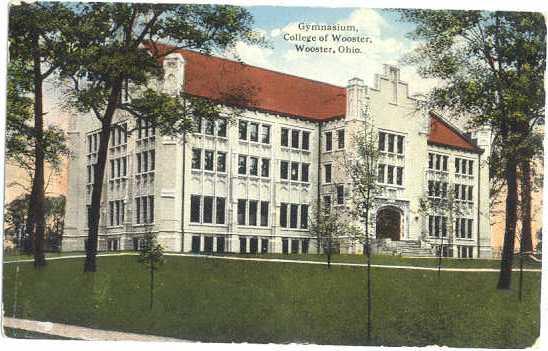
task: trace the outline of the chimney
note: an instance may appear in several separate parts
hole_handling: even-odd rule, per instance
[[[363,120],[365,116],[363,115],[363,111],[366,105],[367,93],[367,87],[362,79],[358,78],[353,78],[349,80],[346,90],[347,103],[346,104],[346,115],[345,117],[346,121],[359,120]]]
[[[172,53],[164,58],[163,64],[164,74],[163,89],[165,93],[172,95],[178,95],[182,91],[184,84],[184,69],[185,61],[182,55],[178,53]]]
[[[400,70],[397,66],[386,64],[383,65],[384,69],[384,76],[388,78],[391,84],[392,88],[392,103],[397,104],[398,104],[398,86],[400,79]]]

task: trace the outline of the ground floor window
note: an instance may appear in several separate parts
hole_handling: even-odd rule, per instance
[[[223,237],[217,237],[217,252],[220,253],[224,253],[225,251],[225,238]]]
[[[240,238],[240,253],[247,253],[247,239],[245,238]]]
[[[253,254],[257,254],[258,252],[258,239],[256,238],[251,238],[250,241],[250,253]]]
[[[119,239],[107,239],[107,250],[110,251],[117,251],[120,249],[119,246]]]
[[[204,250],[205,252],[212,253],[213,251],[213,237],[206,237],[208,236],[204,237]]]
[[[200,251],[200,236],[192,236],[191,251],[194,253],[199,253]]]
[[[453,250],[451,246],[447,245],[442,245],[444,246],[441,246],[441,256],[444,257],[452,257],[453,255]],[[439,245],[435,247],[436,255],[437,256],[439,256],[440,254],[440,247]]]
[[[267,239],[262,239],[261,242],[261,253],[268,253],[268,244],[269,240]]]
[[[289,243],[288,239],[282,239],[282,253],[284,254],[288,254],[289,252]]]
[[[301,250],[303,254],[308,254],[309,246],[309,241],[308,239],[304,239],[302,242],[302,250]]]
[[[299,240],[292,240],[291,243],[291,253],[295,254],[299,253]]]
[[[473,256],[473,247],[471,246],[458,246],[458,257],[461,258],[472,258]]]

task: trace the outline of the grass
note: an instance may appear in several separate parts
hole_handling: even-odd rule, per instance
[[[383,265],[415,266],[422,267],[438,267],[438,258],[433,257],[429,258],[408,257],[384,255],[372,255],[371,260],[372,264]],[[501,260],[475,259],[467,259],[449,258],[443,257],[441,266],[448,268],[489,268],[500,269]],[[326,255],[309,254],[307,255],[267,254],[253,255],[247,254],[245,255],[237,254],[234,256],[251,258],[251,257],[271,259],[278,259],[299,260],[327,262]],[[366,257],[363,255],[338,254],[332,256],[332,262],[366,264]],[[540,262],[536,262],[528,258],[524,258],[524,268],[532,268],[541,269],[542,266]],[[515,257],[513,261],[513,266],[519,269],[519,257]]]
[[[133,256],[98,257],[98,271],[95,275],[82,273],[83,258],[52,261],[42,270],[33,270],[32,263],[4,264],[4,302],[6,316],[12,316],[15,267],[20,265],[16,317],[64,323],[96,328],[149,334],[210,342],[299,343],[365,345],[367,315],[365,271],[362,267],[338,267],[260,262],[231,261],[186,257],[167,257],[167,263],[158,271],[155,306],[150,311],[148,307],[148,276]],[[539,334],[540,310],[540,273],[527,272],[524,276],[524,295],[521,304],[517,297],[517,273],[514,277],[514,290],[502,292],[496,290],[497,273],[443,272],[439,281],[436,272],[373,268],[373,344],[389,346],[421,346],[435,344],[459,347],[519,348],[532,345]]]

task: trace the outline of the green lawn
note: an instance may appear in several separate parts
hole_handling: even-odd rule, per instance
[[[365,337],[367,316],[365,270],[360,267],[331,267],[285,263],[249,262],[183,257],[170,257],[158,273],[157,298],[153,310],[148,309],[148,276],[133,256],[99,257],[97,275],[82,273],[82,259],[52,260],[42,271],[34,271],[32,263],[4,264],[4,303],[6,316],[12,316],[15,267],[20,265],[16,317],[72,324],[103,329],[142,333],[212,342],[301,343],[361,345],[367,344]],[[437,272],[400,270],[373,268],[373,344],[391,346],[416,346],[439,344],[460,347],[518,348],[532,345],[539,334],[540,273],[525,273],[523,302],[519,303],[516,291],[502,292],[495,290],[498,273],[442,272],[441,280],[437,280]],[[517,273],[513,285],[517,288]]]

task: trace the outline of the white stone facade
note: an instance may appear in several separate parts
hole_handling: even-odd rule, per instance
[[[306,217],[310,215],[312,204],[329,196],[333,205],[338,205],[337,186],[343,185],[343,202],[349,193],[350,181],[336,161],[351,144],[348,139],[357,126],[362,126],[360,111],[366,104],[370,106],[374,126],[386,139],[381,163],[386,165],[383,175],[383,191],[376,214],[387,208],[399,214],[399,230],[394,241],[419,242],[423,248],[439,245],[440,238],[430,234],[429,219],[419,212],[419,200],[428,194],[429,180],[446,176],[448,184],[472,186],[472,200],[466,200],[468,211],[462,218],[472,221],[472,231],[468,233],[469,221],[465,222],[464,237],[443,239],[450,245],[449,254],[454,256],[490,257],[489,188],[488,168],[486,162],[490,139],[489,131],[479,131],[476,136],[483,153],[429,142],[430,114],[417,110],[417,102],[408,96],[407,83],[399,80],[399,69],[386,65],[384,74],[377,76],[375,87],[365,87],[360,79],[351,79],[346,91],[346,116],[322,122],[256,110],[246,110],[241,117],[223,126],[216,122],[212,131],[208,121],[202,120],[201,133],[189,134],[185,137],[163,137],[150,128],[137,128],[133,119],[123,114],[117,115],[116,124],[126,128],[112,133],[103,192],[99,233],[99,250],[135,250],[146,230],[157,232],[159,241],[169,251],[179,252],[316,253],[316,244],[308,233]],[[68,132],[72,153],[69,165],[69,187],[63,251],[84,250],[87,233],[86,207],[91,199],[91,181],[86,170],[94,159],[94,131],[98,131],[99,123],[92,117],[74,116]],[[174,91],[184,83],[184,60],[176,56],[164,62],[166,70],[165,90]],[[455,173],[455,158],[470,160],[473,167],[472,175]],[[446,157],[446,168],[441,170],[429,170],[429,153]],[[361,253],[363,249],[356,245],[341,246],[342,253]],[[326,168],[331,164],[331,180],[327,179]],[[240,123],[246,123],[245,138],[240,127]],[[326,146],[331,132],[331,150]],[[345,142],[339,141],[344,132]],[[133,130],[129,135],[123,130]]]

